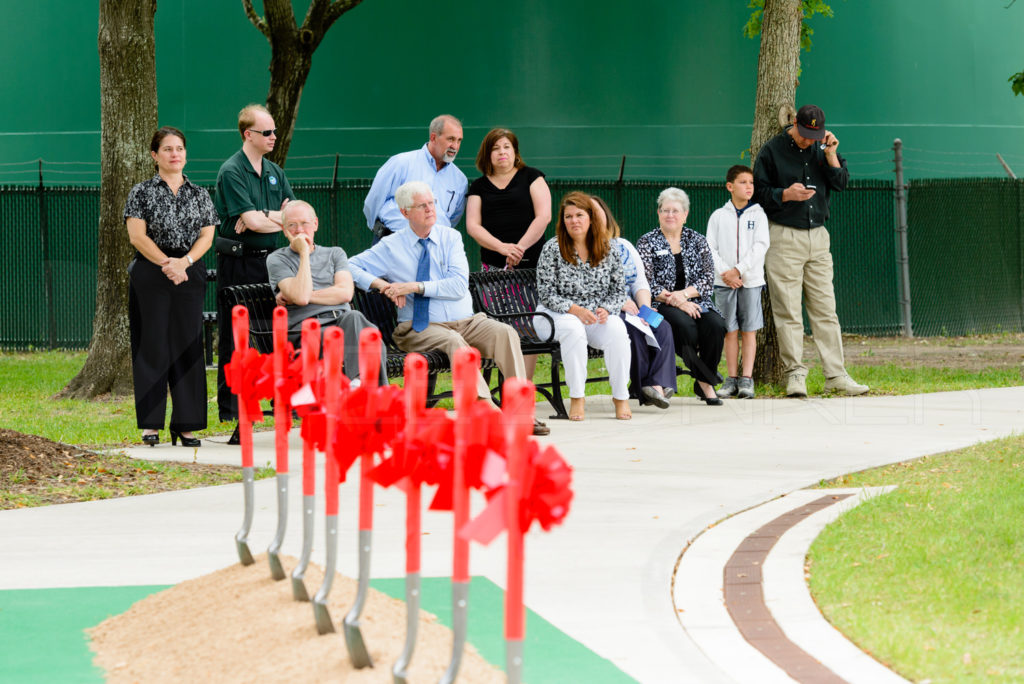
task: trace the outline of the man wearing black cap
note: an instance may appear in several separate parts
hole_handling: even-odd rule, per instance
[[[839,141],[825,126],[825,113],[816,105],[805,105],[797,112],[795,124],[771,139],[760,149],[754,168],[755,198],[769,217],[770,245],[765,257],[765,270],[779,342],[781,362],[787,378],[786,393],[790,396],[807,396],[806,383],[807,368],[802,361],[803,339],[801,300],[803,294],[815,344],[821,358],[826,381],[825,390],[859,396],[870,389],[854,381],[845,369],[841,331],[836,311],[829,234],[824,224],[829,217],[829,194],[844,190],[850,180],[846,161],[837,151]]]

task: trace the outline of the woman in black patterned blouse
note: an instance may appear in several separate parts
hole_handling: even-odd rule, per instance
[[[653,305],[672,327],[676,350],[695,378],[693,390],[696,396],[710,405],[722,405],[713,387],[723,381],[717,370],[724,344],[725,323],[713,301],[714,266],[711,251],[704,237],[685,226],[690,204],[686,192],[677,188],[666,188],[658,197],[659,228],[642,236],[636,244],[655,300]]]
[[[202,313],[207,271],[200,260],[212,244],[215,226],[220,222],[208,192],[190,182],[183,174],[186,158],[185,134],[174,127],[164,127],[155,132],[150,147],[157,170],[156,176],[133,187],[123,209],[130,241],[137,251],[129,267],[129,316],[137,426],[143,430],[143,442],[152,446],[159,442],[158,432],[163,428],[169,387],[173,405],[169,428],[173,445],[180,439],[183,446],[196,447],[201,445],[192,433],[207,426],[206,380],[202,336]]]

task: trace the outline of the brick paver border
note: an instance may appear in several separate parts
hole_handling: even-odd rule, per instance
[[[785,635],[770,612],[764,600],[762,567],[771,549],[785,532],[811,515],[854,495],[850,494],[835,494],[825,496],[803,505],[772,520],[745,538],[726,563],[723,573],[723,582],[725,605],[737,628],[745,640],[794,679],[805,684],[838,684],[846,681],[798,646]]]

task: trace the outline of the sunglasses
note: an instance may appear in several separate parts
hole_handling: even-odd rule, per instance
[[[252,132],[258,133],[264,137],[268,137],[272,135],[276,135],[277,130],[275,127],[271,129],[262,130],[250,129],[246,129]]]

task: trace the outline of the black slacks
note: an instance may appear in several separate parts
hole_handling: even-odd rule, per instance
[[[230,362],[234,347],[231,310],[231,306],[225,303],[221,294],[222,289],[233,285],[269,283],[269,279],[266,264],[266,256],[249,256],[237,257],[218,253],[217,289],[218,339],[218,359],[217,392],[219,419],[223,422],[238,420],[237,399],[227,384],[224,373],[224,366]]]
[[[168,388],[173,402],[169,428],[181,432],[205,429],[207,425],[207,407],[205,365],[203,352],[202,319],[203,302],[206,285],[206,268],[200,261],[187,269],[188,280],[175,286],[162,272],[160,267],[142,257],[136,257],[129,266],[129,316],[135,403],[138,428],[143,429],[163,429]]]
[[[671,325],[676,353],[692,373],[695,379],[715,386],[723,381],[717,369],[723,351],[726,328],[724,320],[721,315],[711,310],[701,313],[700,318],[693,318],[680,309],[663,303],[658,310],[664,317],[666,322]]]

